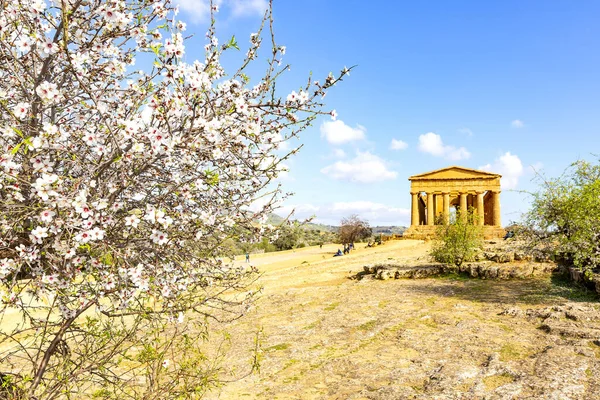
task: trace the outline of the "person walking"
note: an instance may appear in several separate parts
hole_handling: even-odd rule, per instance
[[[246,263],[249,263],[250,261],[250,256],[249,252],[246,252],[245,256],[246,258]]]

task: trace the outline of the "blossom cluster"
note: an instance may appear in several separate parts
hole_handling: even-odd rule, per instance
[[[0,286],[9,293],[14,291],[20,278],[28,277],[28,290],[38,296],[58,296],[61,314],[69,319],[90,302],[106,312],[136,309],[140,296],[162,300],[166,307],[176,308],[185,294],[240,275],[240,270],[224,266],[222,241],[235,235],[243,240],[255,240],[270,230],[255,222],[270,213],[281,193],[272,184],[284,167],[283,162],[290,154],[282,151],[282,143],[302,131],[318,114],[325,114],[320,101],[328,88],[341,78],[327,77],[324,85],[312,81],[281,99],[274,94],[271,82],[286,68],[280,64],[286,47],[273,44],[267,76],[253,83],[242,70],[228,76],[220,64],[221,54],[233,46],[219,44],[211,24],[203,61],[184,62],[186,25],[176,17],[170,1],[55,2],[42,0],[21,0],[4,4],[0,12],[0,57],[4,60],[0,68]],[[260,31],[252,35],[244,66],[257,57],[262,44]],[[256,198],[273,189],[270,199],[259,211],[250,211]],[[135,58],[142,54],[154,58],[150,70],[141,70]]]

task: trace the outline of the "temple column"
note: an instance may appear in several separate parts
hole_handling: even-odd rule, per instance
[[[427,225],[431,226],[434,225],[434,197],[433,193],[427,193]]]
[[[501,219],[500,198],[500,191],[494,191],[493,193],[492,191],[493,209],[493,225],[496,226],[500,227],[501,225]]]
[[[477,222],[478,225],[483,226],[485,217],[484,214],[485,213],[484,208],[484,193],[482,192],[477,192]]]
[[[419,219],[418,198],[418,193],[411,193],[412,200],[411,203],[411,226],[414,226],[419,225]]]
[[[469,196],[465,193],[461,193],[459,194],[460,198],[460,214],[462,219],[463,217],[463,221],[467,216],[468,209],[467,202],[467,196]]]
[[[443,194],[442,192],[443,198],[443,220],[445,225],[449,224],[450,210],[449,211],[450,203],[449,193],[444,192]]]

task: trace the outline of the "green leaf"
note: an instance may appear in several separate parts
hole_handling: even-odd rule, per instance
[[[24,136],[21,130],[15,127],[11,127],[12,130],[16,133],[22,138],[24,139]]]
[[[159,56],[159,51],[162,45],[160,43],[156,43],[156,44],[150,46],[150,47],[156,56]]]
[[[232,37],[226,45],[225,48],[231,48],[231,47],[236,49],[239,51],[240,49],[235,38],[235,35],[232,36]]]
[[[21,142],[15,146],[11,151],[11,154],[14,155],[18,152],[20,148],[23,143],[24,142]]]

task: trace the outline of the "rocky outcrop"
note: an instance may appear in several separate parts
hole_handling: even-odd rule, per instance
[[[466,263],[459,267],[438,263],[433,263],[418,265],[409,265],[389,263],[369,265],[364,266],[364,271],[356,275],[356,278],[360,279],[367,275],[371,275],[376,279],[382,280],[408,278],[409,279],[417,279],[452,273],[459,273],[468,275],[473,278],[488,279],[506,279],[525,278],[547,274],[557,271],[557,265],[553,263],[519,262],[520,263],[498,263],[486,261]]]
[[[538,320],[539,328],[547,333],[565,338],[582,339],[592,339],[595,346],[600,345],[600,312],[596,307],[588,305],[571,304],[569,304],[538,309],[533,309],[521,310],[517,308],[508,308],[498,314],[520,318],[527,318],[533,321]]]

